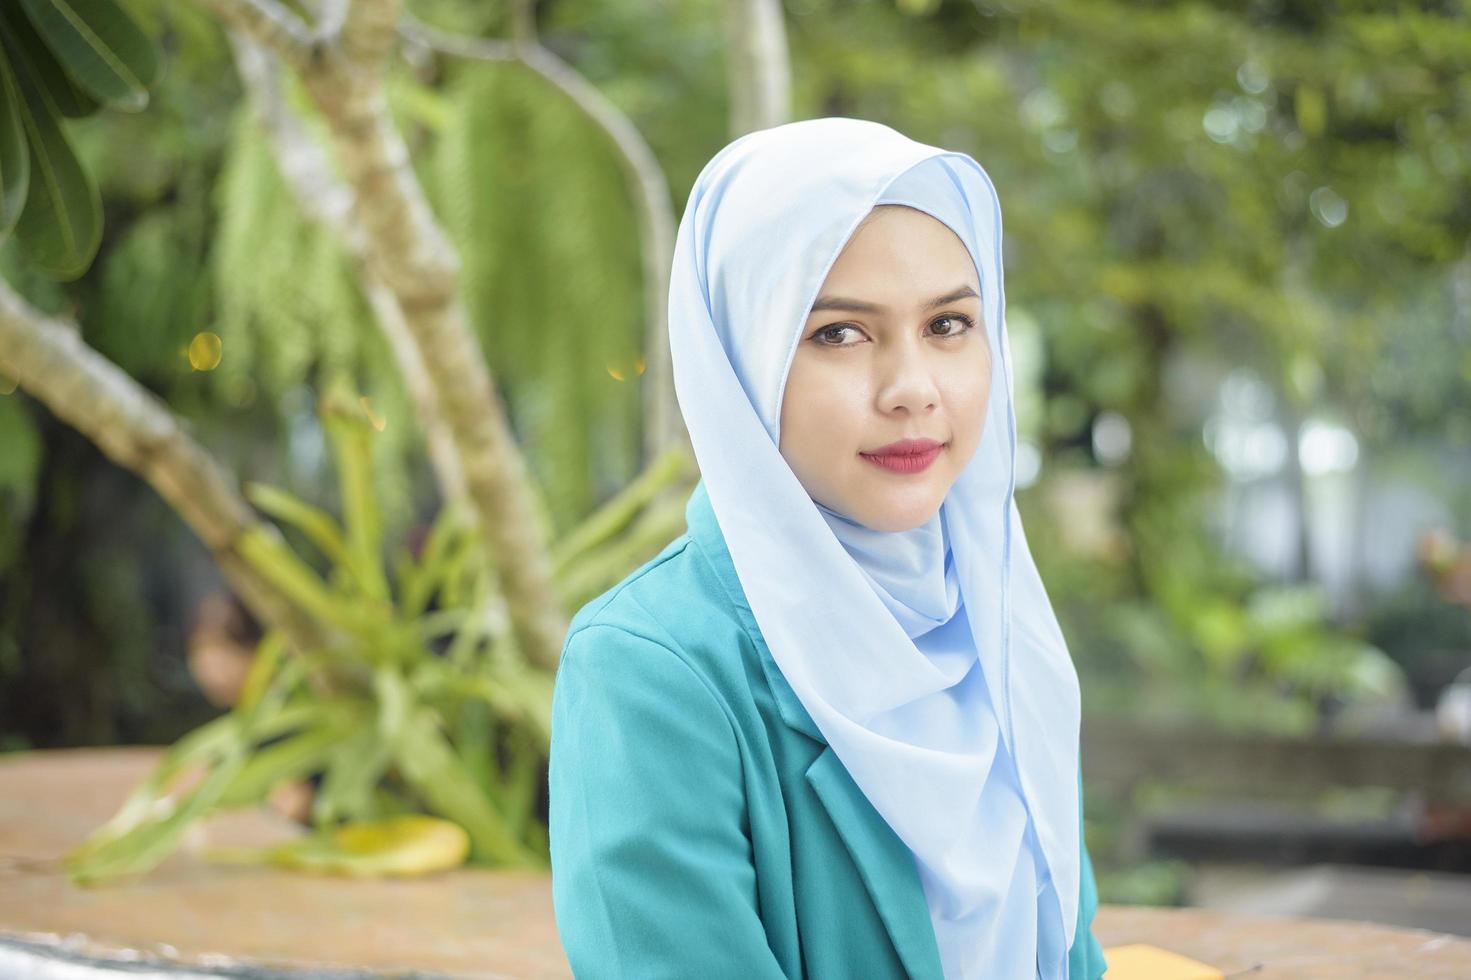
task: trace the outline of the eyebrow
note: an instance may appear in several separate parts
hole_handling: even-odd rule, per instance
[[[883,312],[888,308],[881,305],[855,299],[833,296],[822,296],[810,308],[811,313],[827,310],[838,310],[874,314]],[[979,298],[976,292],[970,285],[966,284],[948,293],[934,298],[923,305],[922,309],[928,310],[969,297]]]

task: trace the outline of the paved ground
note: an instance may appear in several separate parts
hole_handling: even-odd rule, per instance
[[[1189,896],[1191,906],[1270,916],[1290,915],[1366,921],[1389,925],[1413,927],[1471,937],[1471,876],[1443,873],[1330,865],[1284,870],[1279,868],[1227,865],[1198,865],[1193,876]]]
[[[0,975],[6,980],[98,980],[111,970],[150,980],[195,975],[312,980],[361,976],[484,978],[564,978],[571,975],[557,939],[547,876],[473,869],[411,880],[355,881],[274,870],[204,865],[192,856],[201,845],[265,843],[296,832],[294,826],[266,810],[222,815],[198,827],[181,850],[146,877],[88,889],[75,888],[47,862],[108,818],[158,757],[155,749],[103,749],[0,755]],[[1106,906],[1099,910],[1094,931],[1105,947],[1149,943],[1213,965],[1232,980],[1246,973],[1254,980],[1334,978],[1471,978],[1471,941],[1425,931],[1312,919],[1268,918],[1214,909],[1164,909]],[[1305,894],[1321,902],[1336,891],[1402,903],[1406,894],[1343,878],[1279,891],[1299,895],[1296,906],[1279,895],[1277,909],[1298,910]],[[1261,882],[1238,882],[1234,893],[1217,879],[1210,899],[1265,908],[1273,892]]]

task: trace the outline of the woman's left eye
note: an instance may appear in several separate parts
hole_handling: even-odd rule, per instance
[[[932,321],[932,325],[949,321],[955,321],[961,324],[961,328],[953,328],[946,332],[941,333],[940,336],[947,337],[958,336],[968,332],[974,328],[974,323],[968,316],[961,314],[947,314]]]
[[[812,336],[825,346],[850,346],[841,342],[844,336],[844,332],[853,329],[849,324],[834,324],[821,329]]]

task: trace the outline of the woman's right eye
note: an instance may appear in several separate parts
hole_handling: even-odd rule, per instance
[[[821,329],[814,334],[813,338],[819,340],[820,344],[827,346],[848,346],[841,342],[841,331],[855,329],[849,324],[834,324]]]

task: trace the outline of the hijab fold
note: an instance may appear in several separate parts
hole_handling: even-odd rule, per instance
[[[915,856],[947,978],[1032,976],[1065,979],[1079,903],[1079,687],[1071,658],[1025,538],[1014,498],[1016,442],[1012,369],[1005,325],[1001,209],[985,169],[968,155],[920,143],[876,122],[829,116],[747,133],[718,152],[698,175],[679,227],[669,293],[669,327],[676,391],[711,505],[762,636],[787,681],[857,785]],[[985,428],[979,446],[935,514],[921,526],[897,533],[873,530],[811,499],[778,451],[780,408],[790,364],[815,295],[844,245],[871,208],[887,202],[917,208],[947,225],[968,248],[977,270],[992,374]]]

